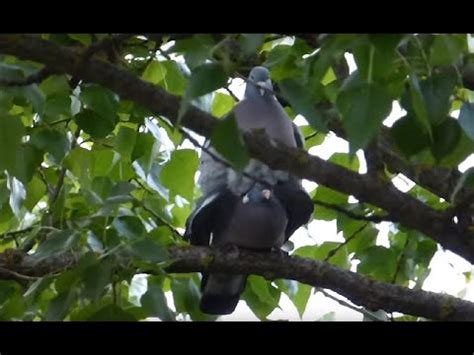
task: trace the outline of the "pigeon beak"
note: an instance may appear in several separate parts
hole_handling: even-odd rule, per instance
[[[249,202],[249,198],[246,194],[242,199],[242,202],[245,204]]]
[[[264,96],[264,95],[266,91],[265,89],[270,90],[274,89],[273,88],[272,84],[270,79],[265,80],[267,81],[260,81],[256,83],[258,88],[261,95]]]
[[[264,199],[269,200],[271,196],[271,191],[267,189],[263,189],[261,193]]]

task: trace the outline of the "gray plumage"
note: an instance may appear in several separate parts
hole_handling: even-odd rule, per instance
[[[203,150],[201,156],[200,176],[198,180],[203,195],[187,222],[186,236],[193,245],[231,245],[254,250],[265,250],[280,249],[286,240],[293,234],[295,230],[308,221],[313,209],[312,201],[302,187],[300,180],[287,172],[270,169],[267,165],[252,158],[244,170],[250,175],[267,184],[261,184],[237,172],[216,160]],[[272,90],[268,69],[256,66],[250,73],[249,78],[253,83],[247,83],[244,99],[234,107],[234,111],[238,127],[245,132],[257,129],[264,129],[269,137],[279,143],[294,147],[302,147],[304,141],[297,127],[289,118],[273,94],[264,88]],[[233,312],[245,287],[247,276],[214,273],[210,275],[203,274],[201,288],[203,295],[200,306],[203,312],[214,314],[228,314]],[[207,143],[206,147],[215,155],[220,155]]]
[[[207,223],[212,224],[212,240],[208,243],[215,246],[235,245],[239,247],[254,250],[265,250],[280,249],[285,240],[285,231],[288,221],[285,210],[273,192],[259,184],[255,184],[242,198],[233,194],[216,205],[214,211],[205,211],[200,214],[209,216],[193,222],[200,225],[190,226],[198,229]],[[202,295],[200,306],[203,312],[211,314],[228,314],[233,312],[245,287],[247,276],[221,273],[214,273],[203,276],[201,287]],[[203,208],[208,208],[213,204],[207,204]],[[231,213],[223,212],[231,209]]]
[[[264,129],[270,138],[291,147],[302,147],[303,141],[299,129],[290,119],[282,107],[271,92],[265,90],[262,88],[273,89],[270,79],[268,69],[261,67],[255,67],[250,71],[249,79],[259,85],[257,86],[251,83],[247,83],[244,99],[233,108],[239,129],[245,132],[257,129]],[[254,182],[222,164],[203,151],[201,157],[201,173],[198,181],[204,196],[208,195],[223,188],[228,188],[235,193],[240,194],[245,193]],[[280,181],[286,181],[290,179],[290,175],[287,171],[272,170],[265,164],[252,158],[244,171],[259,179],[268,182],[271,186]],[[207,142],[206,147],[214,154],[219,155]]]

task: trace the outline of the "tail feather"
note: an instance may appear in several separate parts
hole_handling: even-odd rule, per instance
[[[241,293],[245,290],[247,275],[234,275],[217,273],[217,274],[204,275],[201,284],[202,296],[200,306],[201,311],[208,314],[219,315],[231,314],[235,309],[239,301]]]
[[[217,315],[225,315],[233,313],[238,303],[240,298],[240,294],[232,296],[226,295],[203,295],[200,303],[200,307],[201,311],[208,314]]]

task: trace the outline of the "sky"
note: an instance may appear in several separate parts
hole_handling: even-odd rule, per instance
[[[438,250],[435,254],[430,264],[431,273],[425,281],[423,289],[429,291],[445,293],[468,300],[474,301],[474,285],[466,283],[465,273],[470,273],[474,272],[470,263],[451,252],[442,250],[438,246]],[[275,309],[267,319],[273,320],[308,321],[318,320],[331,313],[331,319],[339,321],[362,321],[363,315],[358,312],[340,304],[318,292],[310,297],[306,310],[300,320],[296,308],[286,295],[282,293],[279,308]],[[326,221],[314,220],[308,225],[308,229],[301,228],[289,239],[294,243],[295,249],[305,245],[319,245],[326,241],[343,242],[342,233],[337,234],[336,221]],[[335,152],[349,152],[349,147],[346,141],[337,137],[333,133],[329,133],[322,145],[310,148],[309,153],[326,160]],[[245,302],[241,300],[233,314],[220,317],[218,321],[257,321],[258,319],[248,307]],[[137,275],[133,280],[130,291],[136,300],[146,291],[146,275]],[[385,222],[375,225],[379,232],[376,244],[389,247],[388,238],[390,223]],[[383,124],[390,127],[396,120],[405,114],[398,104],[394,102],[392,111]],[[415,184],[404,176],[398,175],[393,181],[394,185],[403,192],[407,191]],[[240,79],[234,79],[230,87],[233,93],[241,100],[245,87],[245,83]],[[470,155],[459,167],[459,171],[463,172],[474,165],[474,155]],[[357,154],[360,164],[359,173],[366,173],[365,158],[360,150]],[[356,68],[353,58],[350,54],[345,54],[351,72]],[[302,185],[309,191],[313,190],[318,184],[305,180]],[[306,120],[299,115],[294,122],[299,125],[307,125]],[[166,294],[170,308],[174,309],[172,296],[170,292]],[[328,290],[326,291],[340,299],[350,302],[342,296]],[[182,148],[194,148],[190,142],[183,142]],[[453,116],[457,118],[458,112],[452,112]],[[351,269],[355,272],[355,263]]]

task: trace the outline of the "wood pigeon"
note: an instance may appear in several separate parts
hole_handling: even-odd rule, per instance
[[[232,245],[242,248],[262,251],[279,250],[282,246],[301,225],[307,223],[313,211],[313,203],[298,179],[287,172],[271,169],[265,164],[252,158],[244,171],[259,181],[254,180],[217,161],[203,150],[201,156],[200,176],[198,180],[203,195],[188,219],[185,237],[194,245]],[[279,143],[294,147],[303,147],[304,141],[297,127],[289,118],[284,110],[271,92],[265,89],[273,90],[268,69],[261,67],[255,67],[250,72],[244,99],[235,106],[234,111],[238,127],[243,131],[250,131],[254,129],[264,129],[269,137]],[[247,275],[204,274],[201,284],[202,297],[200,307],[203,312],[211,314],[229,314],[233,312],[245,287]],[[220,155],[207,143],[205,147],[215,155]]]

